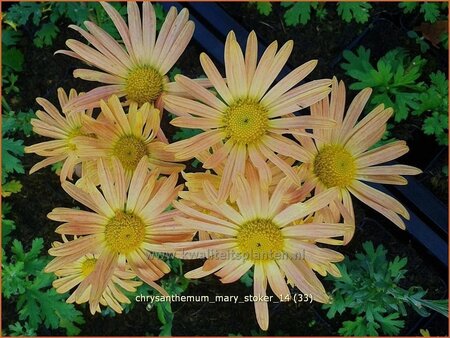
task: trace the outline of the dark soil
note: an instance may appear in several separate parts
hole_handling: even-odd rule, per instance
[[[284,27],[279,5],[274,3],[274,15],[268,18],[259,16],[254,8],[250,8],[248,4],[232,3],[222,3],[223,7],[249,30],[254,29],[266,44],[276,39],[281,43],[293,38],[296,44],[290,61],[291,65],[298,65],[311,59],[319,59],[319,64],[310,79],[334,76],[348,81],[338,65],[342,50],[367,28],[362,24],[345,24],[329,10],[331,21],[319,22],[315,19],[304,27],[290,28]],[[447,271],[404,232],[398,229],[383,217],[356,202],[358,228],[351,245],[337,250],[351,257],[362,248],[363,241],[372,240],[375,245],[383,244],[388,250],[390,260],[397,256],[408,257],[408,274],[402,286],[407,287],[418,285],[428,290],[428,299],[441,299],[447,297]],[[73,79],[72,71],[83,64],[63,55],[52,56],[55,50],[64,48],[64,41],[68,38],[79,38],[78,34],[61,26],[61,32],[53,47],[38,49],[32,45],[32,33],[24,38],[21,45],[26,52],[24,68],[18,84],[22,92],[10,101],[14,110],[38,109],[35,98],[41,96],[57,104],[56,89],[61,86],[67,90],[73,87],[85,91],[94,88],[94,83]],[[57,223],[48,220],[46,216],[54,207],[69,207],[77,205],[60,187],[59,179],[48,167],[30,176],[26,174],[20,177],[23,187],[21,193],[12,195],[7,201],[14,207],[11,216],[17,226],[14,235],[28,248],[33,238],[44,237],[46,250],[58,236],[54,233]],[[175,316],[172,333],[176,336],[211,335],[263,335],[256,322],[253,305],[249,302],[241,304],[219,303],[172,303]],[[289,335],[320,336],[336,335],[342,321],[351,318],[347,314],[330,321],[319,304],[299,304],[290,303],[269,304],[270,314],[270,328],[266,335]],[[147,311],[147,303],[136,303],[132,311],[114,317],[92,316],[85,305],[77,306],[83,311],[86,322],[82,327],[82,335],[114,336],[129,335],[159,335],[161,325],[154,309]],[[382,5],[374,4],[375,10],[393,21],[383,21],[384,26],[376,24],[361,41],[364,46],[372,49],[374,58],[384,55],[386,51],[401,45],[413,50],[418,49],[405,35],[399,22],[395,19],[396,7],[391,3]],[[242,297],[253,294],[252,289],[239,282],[223,286],[214,276],[205,278],[189,286],[184,295],[209,295],[211,300],[216,295],[230,295]],[[427,327],[432,335],[448,335],[447,319],[436,314],[431,321],[425,320],[412,312],[405,318],[406,326],[401,335],[419,335],[419,329]],[[198,60],[201,48],[193,41],[177,63],[185,75],[195,77],[203,73]],[[431,159],[426,158],[432,151],[424,151],[425,147],[414,143],[414,138],[420,135],[407,133],[407,139],[411,144],[412,153],[402,161],[424,168]],[[3,299],[3,328],[17,321],[14,302]],[[166,113],[161,126],[170,138],[178,129],[169,124]],[[26,172],[39,160],[38,156],[26,155],[23,161]],[[201,261],[185,263],[184,270],[188,271],[201,265]],[[26,145],[45,140],[36,136],[24,140]],[[63,335],[65,332],[44,330],[39,335]],[[326,289],[331,290],[331,284],[325,281]],[[446,195],[446,189],[442,188],[441,197]],[[425,158],[418,160],[422,152]]]

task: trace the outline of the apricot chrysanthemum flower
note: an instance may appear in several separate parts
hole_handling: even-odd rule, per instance
[[[53,282],[53,286],[58,293],[64,293],[76,287],[67,300],[68,303],[75,303],[80,304],[88,301],[91,288],[91,285],[83,284],[82,286],[80,283],[90,276],[96,266],[98,259],[98,255],[88,254],[72,263],[68,264],[55,272],[55,274],[58,278]],[[123,294],[122,289],[131,292],[135,292],[137,287],[143,283],[132,279],[137,276],[129,270],[124,270],[116,269],[106,287],[100,299],[100,305],[108,306],[118,313],[122,313],[122,303],[128,304],[132,302]],[[97,306],[97,312],[101,312],[100,306]]]
[[[263,54],[258,65],[257,54],[257,39],[254,31],[248,36],[245,58],[235,36],[231,31],[227,37],[225,45],[225,65],[226,81],[221,75],[209,57],[203,53],[200,57],[202,67],[221,99],[189,78],[178,74],[175,81],[195,99],[190,99],[167,95],[165,101],[166,109],[179,116],[170,122],[177,127],[204,129],[205,132],[186,140],[173,143],[166,148],[174,152],[179,159],[189,159],[217,144],[220,148],[204,162],[203,168],[214,168],[225,162],[223,176],[218,196],[223,199],[231,188],[231,179],[244,171],[245,163],[249,158],[266,182],[270,176],[270,170],[266,160],[273,162],[294,181],[300,183],[291,166],[278,156],[285,155],[301,161],[305,160],[305,153],[299,144],[282,135],[290,134],[292,128],[328,128],[334,126],[334,122],[328,119],[305,116],[285,117],[289,114],[311,105],[329,94],[331,80],[325,79],[310,82],[292,89],[297,84],[315,68],[317,61],[310,61],[297,68],[269,90],[269,88],[287,61],[293,47],[293,41],[288,41],[277,53],[277,41],[273,42]]]
[[[51,103],[47,100],[42,98],[36,98],[37,103],[43,107],[44,111],[38,110],[36,113],[37,119],[32,119],[31,123],[33,127],[33,131],[37,134],[54,139],[25,147],[25,153],[34,153],[47,158],[34,165],[30,170],[30,174],[49,165],[59,162],[64,162],[60,174],[60,179],[62,183],[67,178],[72,179],[72,177],[76,164],[80,162],[78,149],[74,141],[75,137],[82,135],[82,126],[83,116],[90,116],[93,111],[74,111],[68,114],[62,113]],[[77,92],[73,89],[71,89],[68,96],[62,88],[58,88],[58,97],[61,108],[67,103],[69,99],[73,99],[77,97]]]
[[[107,102],[101,100],[101,118],[95,119],[87,116],[84,120],[83,130],[91,136],[78,137],[75,141],[79,149],[79,155],[83,160],[95,160],[101,158],[109,161],[114,155],[120,161],[129,179],[141,159],[146,155],[150,169],[157,169],[163,174],[177,173],[184,169],[184,164],[174,163],[174,155],[165,151],[166,144],[154,138],[160,129],[160,112],[147,103],[138,109],[137,103],[130,104],[127,115],[117,96],[113,95]]]
[[[139,163],[130,182],[126,183],[125,173],[119,161],[116,159],[111,171],[100,159],[98,166],[98,175],[100,182],[100,190],[93,184],[85,191],[66,181],[62,185],[63,189],[73,198],[92,210],[87,211],[65,208],[56,208],[47,216],[52,220],[65,222],[56,229],[57,234],[83,236],[51,248],[48,253],[56,257],[45,267],[47,272],[56,271],[90,253],[98,253],[98,259],[92,272],[80,285],[81,290],[88,284],[92,285],[89,295],[90,309],[92,313],[96,311],[101,298],[112,278],[117,268],[125,269],[126,265],[142,280],[162,293],[168,295],[155,281],[171,270],[168,265],[151,253],[160,252],[163,247],[161,243],[190,240],[193,233],[178,228],[173,220],[174,215],[180,214],[175,210],[165,211],[175,198],[182,185],[176,186],[178,175],[176,174],[158,179],[158,170],[149,172],[145,156]]]
[[[100,100],[105,99],[114,94],[120,97],[125,96],[129,103],[134,102],[141,105],[147,102],[152,103],[162,112],[163,105],[162,98],[163,93],[179,93],[178,86],[174,83],[169,83],[166,75],[186,48],[193,34],[194,28],[194,23],[188,20],[189,14],[185,8],[178,15],[176,8],[172,6],[167,15],[157,38],[156,35],[156,18],[154,9],[150,2],[146,1],[142,2],[142,17],[137,3],[131,1],[127,3],[128,13],[128,25],[114,7],[104,1],[101,4],[113,22],[122,39],[124,47],[93,22],[85,21],[88,32],[77,26],[71,25],[70,27],[82,34],[91,46],[82,43],[76,40],[70,39],[65,43],[71,51],[61,50],[56,52],[77,58],[101,70],[79,69],[74,70],[74,76],[89,81],[96,81],[106,85],[91,90],[84,97],[70,101],[68,105],[64,108],[68,110],[97,107]]]
[[[379,165],[395,159],[408,152],[409,149],[404,141],[397,141],[369,150],[383,135],[386,129],[386,123],[393,113],[392,108],[386,108],[381,104],[375,108],[361,120],[357,122],[371,94],[371,88],[364,89],[356,96],[345,114],[345,85],[334,78],[331,95],[331,101],[327,98],[311,106],[311,115],[316,116],[328,117],[336,120],[337,126],[331,130],[314,130],[313,133],[318,137],[314,139],[296,136],[308,153],[308,159],[301,165],[306,167],[309,173],[306,181],[315,184],[315,193],[319,193],[329,188],[336,187],[340,190],[339,198],[353,216],[353,208],[350,194],[382,214],[398,226],[404,230],[405,225],[399,214],[409,220],[409,215],[405,207],[394,198],[360,181],[390,184],[405,185],[408,181],[400,175],[416,175],[422,172],[417,168],[406,165]],[[346,237],[346,243],[351,239],[351,235]]]
[[[347,229],[347,225],[341,223],[333,224],[316,223],[300,224],[293,223],[324,207],[335,198],[336,190],[331,189],[309,199],[304,203],[298,203],[287,206],[283,203],[283,198],[292,182],[287,178],[282,179],[271,194],[266,186],[261,183],[257,175],[249,175],[248,180],[239,175],[236,186],[238,191],[236,208],[217,199],[217,191],[209,182],[205,181],[205,193],[207,198],[204,202],[209,204],[209,209],[220,216],[200,211],[184,202],[174,202],[174,206],[185,214],[183,217],[174,217],[176,221],[188,229],[214,232],[220,234],[222,238],[185,243],[168,243],[180,257],[187,259],[208,258],[204,265],[185,274],[189,278],[200,278],[213,273],[219,276],[224,284],[236,281],[254,265],[254,295],[265,297],[267,281],[274,292],[283,302],[289,300],[290,294],[285,278],[292,284],[296,285],[303,293],[311,295],[315,301],[324,303],[330,301],[323,286],[312,270],[316,268],[334,275],[339,275],[339,271],[333,263],[343,259],[342,255],[334,251],[316,246],[315,242],[325,242],[331,238],[343,236]],[[268,327],[268,305],[264,300],[254,302],[258,324],[265,331]]]

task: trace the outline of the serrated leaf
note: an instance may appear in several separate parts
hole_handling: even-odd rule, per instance
[[[13,48],[6,48],[2,49],[2,65],[8,67],[12,68],[14,71],[19,72],[23,70],[24,56],[22,52],[18,49],[15,47],[11,47]]]
[[[417,6],[419,4],[416,2],[411,2],[407,1],[409,2],[402,2],[398,4],[399,8],[401,8],[405,14],[411,13]]]
[[[311,17],[311,10],[317,7],[317,2],[282,2],[280,6],[287,7],[291,7],[284,13],[284,20],[287,26],[296,26],[299,24],[306,25],[304,24],[308,23]]]
[[[24,151],[23,140],[16,140],[8,138],[3,138],[2,143],[2,182],[6,179],[8,175],[15,172],[18,173],[24,173],[24,169],[19,157],[23,156]]]
[[[272,11],[272,4],[269,2],[258,1],[256,4],[257,9],[260,14],[266,16],[270,15]]]
[[[432,23],[436,22],[440,14],[439,5],[439,4],[431,2],[425,2],[423,3],[422,3],[420,8],[420,12],[424,14],[424,19],[429,22]]]
[[[35,33],[35,37],[33,41],[36,47],[41,48],[45,46],[49,46],[53,44],[53,41],[56,37],[59,31],[58,27],[53,23],[46,23]]]
[[[12,180],[2,185],[2,195],[3,197],[7,197],[14,193],[16,193],[20,192],[22,188],[22,184],[18,181],[16,180]]]
[[[364,2],[339,2],[337,5],[337,11],[344,21],[349,23],[353,20],[359,23],[364,23],[368,21],[369,17],[369,11],[372,7],[370,3]]]
[[[7,47],[11,47],[17,44],[17,43],[20,39],[22,36],[22,32],[20,31],[16,31],[12,29],[3,29],[2,34],[2,44]]]

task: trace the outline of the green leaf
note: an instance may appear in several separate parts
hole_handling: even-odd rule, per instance
[[[12,46],[16,45],[19,40],[20,40],[22,36],[22,32],[20,31],[16,31],[12,29],[3,29],[2,34],[2,44],[7,47],[11,48]]]
[[[22,3],[15,4],[10,7],[7,12],[6,15],[7,20],[15,23],[20,26],[21,25],[25,25],[31,17],[34,25],[38,25],[42,16],[41,7],[40,3],[28,2],[20,2]]]
[[[23,142],[22,140],[16,140],[8,138],[3,138],[2,143],[2,181],[4,182],[8,175],[14,172],[19,173],[24,173],[24,169],[19,157],[23,156],[24,151]]]
[[[439,4],[437,3],[429,2],[425,2],[421,4],[420,12],[424,14],[424,19],[429,22],[432,23],[436,22],[440,14]]]
[[[59,31],[58,27],[53,23],[47,23],[42,26],[40,30],[39,30],[35,33],[35,37],[33,41],[35,46],[39,48],[41,48],[45,46],[49,46],[53,44],[53,40],[56,38],[57,34]]]
[[[2,185],[2,197],[7,197],[14,193],[16,193],[20,192],[22,188],[22,184],[18,181],[16,180],[12,180]]]
[[[372,7],[370,3],[364,2],[339,2],[337,5],[337,11],[344,21],[348,23],[353,20],[359,23],[364,23],[368,21],[369,17],[369,12]]]
[[[255,2],[256,4],[257,9],[260,14],[266,16],[270,15],[272,12],[272,4],[269,2],[261,1],[257,1],[259,2]]]
[[[17,72],[23,71],[24,56],[22,52],[18,49],[15,47],[11,47],[13,48],[3,48],[2,53],[2,65],[10,68]]]
[[[240,282],[244,284],[247,287],[252,287],[253,285],[253,269],[249,269],[240,279]]]
[[[187,139],[199,134],[204,131],[201,130],[201,129],[179,128],[181,129],[175,133],[173,137],[173,141],[175,141]]]
[[[417,6],[419,4],[416,2],[411,2],[407,1],[409,2],[402,2],[398,4],[399,8],[401,8],[405,14],[411,13]]]
[[[29,326],[29,323],[25,322],[23,326],[20,322],[16,322],[15,324],[7,326],[9,327],[10,333],[8,333],[12,336],[35,336],[37,335],[36,330],[35,330]]]
[[[404,321],[402,320],[398,320],[400,314],[396,313],[392,313],[384,317],[380,315],[376,316],[377,321],[381,324],[381,328],[386,335],[390,335],[394,336],[399,334],[401,329],[404,327]]]
[[[284,20],[287,26],[296,26],[299,24],[306,25],[304,24],[308,23],[311,17],[311,10],[317,8],[317,2],[281,2],[281,6],[286,8],[291,7],[284,13]]]

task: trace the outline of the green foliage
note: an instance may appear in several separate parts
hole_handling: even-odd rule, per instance
[[[16,133],[20,132],[24,134],[24,135],[28,137],[31,135],[32,131],[31,119],[35,117],[34,111],[30,109],[28,112],[21,111],[17,113],[13,111],[8,111],[3,114],[2,123],[2,128],[5,132],[12,133]]]
[[[256,5],[257,10],[259,13],[260,14],[266,16],[270,15],[272,12],[272,4],[269,2],[262,1],[258,1],[256,2],[252,2],[250,3]]]
[[[253,285],[253,269],[249,269],[240,279],[240,282],[247,286],[248,287],[252,287]]]
[[[64,301],[68,296],[65,294],[58,294],[54,288],[52,288],[53,275],[44,273],[43,269],[48,262],[48,258],[40,256],[43,246],[43,238],[38,238],[33,240],[31,247],[27,252],[20,241],[14,240],[11,247],[11,257],[5,258],[2,262],[2,268],[3,272],[2,279],[3,284],[2,289],[3,296],[7,299],[14,298],[18,315],[18,319],[27,323],[22,329],[37,331],[41,324],[50,329],[65,328],[67,335],[76,335],[81,331],[75,325],[84,323],[81,312],[77,311],[73,304],[69,304]],[[16,333],[21,328],[16,324],[12,329]]]
[[[356,52],[344,51],[344,57],[347,62],[340,65],[346,70],[346,74],[359,81],[350,85],[351,89],[360,90],[370,86],[373,90],[369,108],[382,103],[386,106],[394,108],[394,119],[397,123],[408,119],[410,115],[423,116],[423,124],[421,128],[425,134],[434,136],[438,145],[448,145],[448,81],[445,74],[439,71],[430,74],[428,82],[419,81],[423,76],[423,70],[426,60],[418,56],[411,58],[405,50],[398,48],[390,51],[378,60],[375,68],[370,61],[370,50],[360,47]]]
[[[388,107],[393,107],[395,121],[399,122],[406,119],[411,111],[417,108],[418,104],[417,99],[419,93],[424,91],[426,86],[421,82],[415,83],[421,75],[422,69],[426,61],[419,56],[415,56],[412,60],[404,50],[399,48],[390,51],[377,62],[376,68],[370,63],[370,50],[360,46],[356,53],[346,50],[343,55],[348,63],[341,64],[341,67],[346,70],[346,74],[359,81],[352,84],[349,88],[359,90],[369,87],[373,88],[374,92],[371,101],[372,105],[383,103]]]
[[[289,8],[284,14],[284,20],[287,26],[296,26],[299,24],[304,25],[310,21],[311,17],[311,13],[312,9],[316,9],[319,3],[315,2],[281,2],[281,7]]]
[[[58,27],[53,23],[49,22],[51,23],[46,23],[42,26],[40,30],[36,32],[35,37],[33,41],[35,46],[39,48],[41,48],[45,46],[51,46],[59,31]]]
[[[23,326],[20,322],[16,322],[15,324],[11,325],[8,326],[10,332],[9,332],[11,336],[36,336],[37,334],[35,329],[33,329],[26,321]]]
[[[23,67],[24,60],[24,56],[22,52],[15,47],[11,47],[13,48],[3,48],[2,51],[2,64],[3,66],[11,68],[12,71],[18,72],[22,71]]]
[[[412,113],[415,115],[421,115],[428,111],[432,114],[425,118],[422,128],[423,132],[427,135],[431,135],[435,136],[436,142],[440,145],[448,145],[448,80],[443,72],[438,71],[438,72],[430,74],[430,83],[425,92],[421,93],[419,97],[419,107]]]
[[[337,5],[337,11],[343,20],[348,23],[353,20],[358,23],[364,23],[368,21],[369,17],[369,12],[372,7],[370,3],[366,2],[339,2]]]
[[[15,172],[18,173],[24,173],[24,168],[19,157],[23,156],[24,151],[23,140],[16,140],[9,138],[4,138],[3,136],[2,143],[2,184],[7,179],[8,175]]]
[[[323,309],[328,309],[327,318],[332,318],[347,311],[354,315],[354,320],[344,321],[338,334],[349,336],[376,336],[381,332],[385,335],[398,335],[404,326],[404,322],[401,318],[407,316],[406,305],[411,307],[422,316],[429,316],[428,308],[448,316],[448,300],[427,300],[422,298],[427,294],[421,287],[412,287],[407,290],[398,286],[400,281],[405,278],[407,272],[406,267],[407,259],[397,257],[392,261],[387,260],[387,252],[381,244],[376,249],[371,242],[364,242],[363,247],[364,253],[357,253],[354,260],[345,259],[338,267],[342,275],[340,278],[326,277],[334,283],[334,288],[332,292],[332,303],[323,305]]]
[[[447,10],[448,4],[445,2],[440,3],[438,2],[403,2],[399,3],[399,8],[401,8],[406,15],[412,13],[418,9],[423,16],[424,20],[428,22],[433,23],[440,19],[446,19],[447,14]]]

